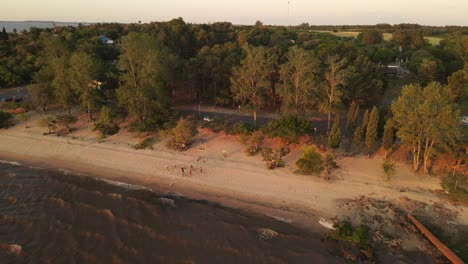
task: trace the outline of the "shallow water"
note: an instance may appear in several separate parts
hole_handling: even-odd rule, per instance
[[[168,197],[175,201],[175,208],[162,205],[159,199],[164,196],[160,193],[143,188],[64,173],[59,171],[0,162],[0,263],[338,263],[342,261],[331,255],[320,240],[323,236],[265,216],[250,214],[205,201],[193,200],[182,197]],[[258,233],[258,228],[269,228],[278,232],[280,236],[270,239],[261,239]],[[9,252],[16,247],[10,245],[18,245],[22,249],[16,253]]]

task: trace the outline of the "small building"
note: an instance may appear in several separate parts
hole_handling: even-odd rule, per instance
[[[111,39],[103,35],[102,34],[99,38],[99,41],[100,39],[101,43],[106,44],[114,44],[114,41]]]

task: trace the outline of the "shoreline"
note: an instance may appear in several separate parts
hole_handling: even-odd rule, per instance
[[[143,174],[127,172],[103,167],[99,167],[87,164],[76,164],[78,163],[62,160],[50,160],[34,156],[20,155],[12,153],[0,153],[0,160],[14,162],[18,162],[23,166],[33,166],[46,169],[62,171],[65,170],[77,175],[95,178],[99,180],[110,181],[140,186],[162,194],[173,193],[179,193],[190,199],[197,200],[205,200],[226,207],[243,211],[253,215],[263,215],[298,227],[307,229],[312,232],[326,234],[329,230],[318,224],[319,217],[327,217],[327,213],[321,212],[296,204],[291,204],[268,200],[261,197],[254,197],[240,193],[182,181],[176,182],[160,177],[152,181],[147,181],[148,175]]]

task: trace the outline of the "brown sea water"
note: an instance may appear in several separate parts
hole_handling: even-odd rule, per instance
[[[176,194],[165,194],[139,187],[103,181],[92,177],[75,175],[54,170],[37,168],[16,164],[0,163],[0,263],[7,263],[341,263],[340,259],[331,255],[321,241],[322,235],[264,216],[224,207],[207,201],[190,199]],[[269,228],[279,233],[277,237],[266,239],[259,235],[258,228]],[[175,206],[165,205],[161,202],[161,197],[173,199]]]

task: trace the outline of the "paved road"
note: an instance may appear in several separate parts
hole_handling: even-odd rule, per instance
[[[17,87],[19,88],[0,89],[0,102],[2,102],[7,99],[10,98],[23,98],[24,101],[28,102],[32,100],[31,96],[27,88],[23,87]]]

